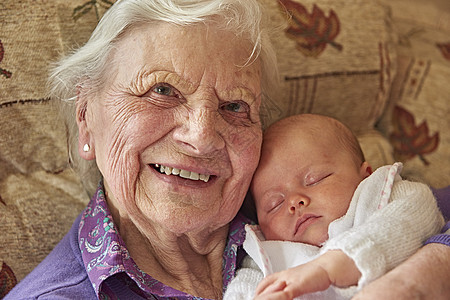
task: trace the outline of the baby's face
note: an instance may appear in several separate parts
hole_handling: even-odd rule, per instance
[[[357,166],[351,156],[346,150],[338,148],[337,143],[327,138],[325,134],[319,137],[292,130],[281,135],[269,135],[264,142],[260,164],[255,174],[251,189],[256,205],[259,223],[267,240],[285,240],[305,243],[318,246],[327,240],[329,224],[346,213],[353,194],[357,186],[365,177],[369,175],[367,165]]]

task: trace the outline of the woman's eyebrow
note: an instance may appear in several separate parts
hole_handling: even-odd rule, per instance
[[[185,93],[191,93],[195,90],[195,86],[190,82],[186,80],[181,76],[174,71],[164,70],[151,70],[141,69],[133,75],[130,81],[129,86],[132,90],[143,94],[152,86],[158,83],[166,83],[171,85]]]
[[[217,91],[216,89],[217,96],[221,99],[225,99],[242,100],[246,102],[251,105],[252,104],[256,103],[258,98],[257,97],[249,88],[242,86],[237,86],[229,88],[223,91]]]

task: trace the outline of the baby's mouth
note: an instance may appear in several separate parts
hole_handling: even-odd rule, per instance
[[[181,169],[165,166],[158,164],[151,164],[152,167],[156,170],[162,174],[177,176],[186,179],[194,180],[195,181],[200,180],[206,182],[204,183],[208,182],[211,176],[208,174],[201,174]]]

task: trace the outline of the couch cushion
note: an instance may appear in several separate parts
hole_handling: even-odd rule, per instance
[[[278,57],[282,87],[272,96],[274,104],[278,106],[281,113],[277,118],[300,113],[318,113],[335,117],[348,125],[356,132],[370,130],[379,119],[386,103],[393,75],[395,55],[391,50],[392,38],[390,32],[388,10],[374,1],[356,0],[282,0],[279,4],[278,0],[263,0],[271,12],[271,20],[275,26],[281,26],[281,30],[274,40]],[[292,19],[288,19],[281,8],[283,4],[292,15]]]
[[[286,116],[302,113],[315,113],[335,117],[350,127],[358,136],[367,160],[376,168],[393,162],[392,149],[385,136],[374,130],[374,126],[380,119],[387,102],[395,70],[395,52],[393,48],[393,37],[388,8],[374,1],[354,0],[262,0],[270,12],[269,21],[278,33],[274,37],[279,66],[281,87],[270,95],[270,100],[262,113],[267,125],[276,120]],[[292,17],[285,15],[286,9]]]
[[[1,235],[0,260],[8,266],[19,281],[35,267],[53,248],[69,229],[73,221],[82,210],[88,199],[77,177],[69,168],[56,175],[45,171],[37,171],[30,174],[15,174],[8,176],[6,180],[0,182],[1,199],[0,208],[0,229]]]
[[[395,158],[404,162],[404,168],[402,174],[408,178],[423,181],[436,188],[441,188],[450,185],[450,98],[450,86],[448,82],[450,75],[450,2],[446,0],[400,0],[392,1],[382,0],[391,5],[393,22],[398,33],[397,51],[398,55],[398,70],[393,85],[388,108],[380,125],[381,130],[390,140],[394,147]]]
[[[97,22],[96,10],[99,14],[104,13],[107,4],[95,5],[90,1],[80,0],[71,1],[61,0],[42,1],[28,0],[1,0],[0,5],[0,95],[0,230],[0,298],[12,287],[16,281],[20,280],[43,259],[69,229],[73,221],[89,200],[78,178],[69,168],[66,141],[66,131],[51,100],[46,97],[45,87],[50,63],[58,58],[61,53],[76,45],[84,44]]]

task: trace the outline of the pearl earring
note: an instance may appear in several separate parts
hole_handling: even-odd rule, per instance
[[[83,148],[84,153],[85,152],[87,152],[91,149],[90,148],[89,144],[85,144]]]

